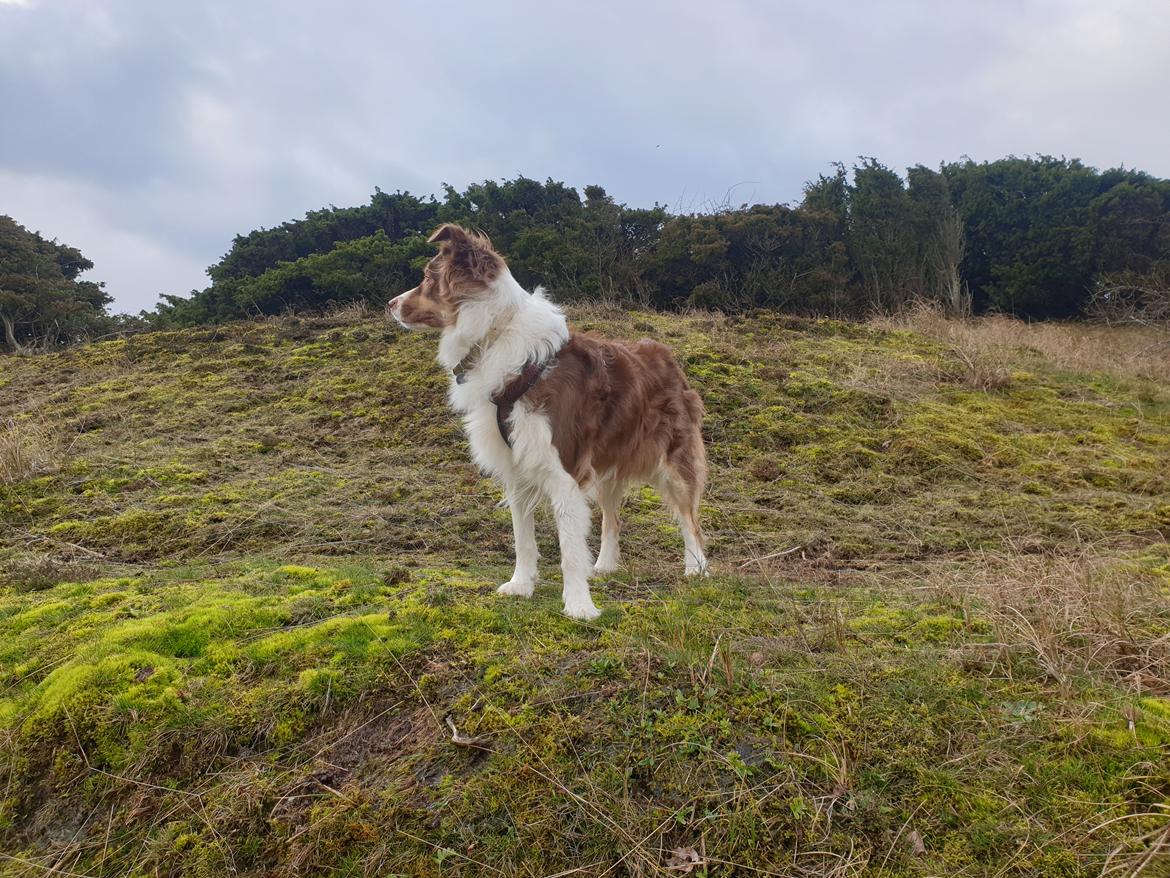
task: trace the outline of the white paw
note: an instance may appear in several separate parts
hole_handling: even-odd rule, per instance
[[[701,565],[688,565],[685,570],[685,575],[688,577],[700,576],[705,577],[709,576],[709,566],[705,563]]]
[[[497,589],[497,593],[503,595],[509,596],[532,597],[534,590],[534,580],[513,579],[501,585]]]
[[[618,570],[619,562],[615,560],[603,559],[599,558],[593,567],[592,571],[593,575],[608,575]]]
[[[566,601],[564,608],[564,614],[570,618],[583,621],[589,621],[597,618],[602,613],[593,603],[590,598],[587,597],[583,600]]]

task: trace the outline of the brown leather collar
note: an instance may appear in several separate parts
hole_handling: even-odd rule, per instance
[[[510,449],[512,444],[508,422],[516,402],[539,381],[547,367],[555,360],[555,355],[552,359],[541,362],[526,361],[519,374],[496,393],[491,396],[491,400],[496,406],[496,418],[499,432]]]

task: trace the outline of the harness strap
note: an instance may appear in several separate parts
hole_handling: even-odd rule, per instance
[[[539,381],[551,361],[535,362],[530,360],[525,363],[519,375],[507,384],[498,392],[492,395],[491,400],[495,405],[497,425],[501,436],[510,449],[512,444],[508,422],[516,402]]]
[[[468,379],[468,374],[475,365],[477,365],[481,354],[481,349],[479,345],[475,345],[471,350],[452,370],[456,383],[462,385]]]

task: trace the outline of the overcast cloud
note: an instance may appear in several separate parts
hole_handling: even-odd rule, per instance
[[[97,264],[90,277],[106,281],[118,311],[151,308],[160,293],[185,293],[206,285],[205,269],[226,253],[233,236],[331,204],[346,206],[365,202],[375,187],[429,195],[441,186],[519,175],[602,185],[621,202],[692,210],[717,201],[797,201],[803,182],[829,169],[829,162],[869,154],[900,170],[911,164],[1041,153],[1081,158],[1098,167],[1123,165],[1170,177],[1170,115],[1164,111],[1170,72],[1170,7],[1165,0],[984,0],[980,2],[546,2],[275,2],[161,2],[157,0],[0,0],[0,213],[80,249]]]

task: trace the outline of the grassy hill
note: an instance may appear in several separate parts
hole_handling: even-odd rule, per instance
[[[676,316],[592,310],[576,312],[577,326],[619,337],[653,336],[674,346],[706,403],[712,480],[702,508],[715,571],[702,582],[683,579],[679,535],[648,489],[626,500],[623,571],[593,590],[604,615],[591,625],[561,617],[555,536],[547,516],[539,519],[543,581],[531,602],[496,597],[493,587],[510,576],[511,529],[498,492],[471,467],[427,336],[405,334],[361,313],[142,335],[0,365],[0,874],[117,876],[826,875],[1170,875],[1170,365],[1160,340],[1117,331],[929,321],[926,330],[757,316]]]

